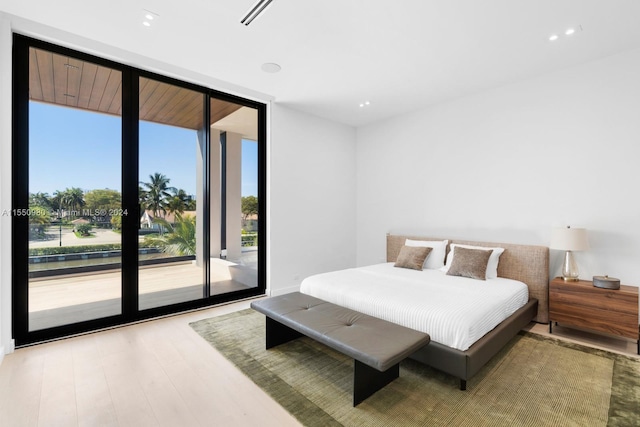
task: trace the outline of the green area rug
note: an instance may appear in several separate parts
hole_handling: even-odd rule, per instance
[[[473,378],[467,383],[468,391],[459,391],[457,379],[411,360],[401,362],[400,377],[354,408],[352,404],[353,361],[325,346],[307,338],[302,338],[268,350],[264,349],[265,317],[249,309],[227,315],[195,322],[190,326],[303,424],[309,426],[610,426],[640,426],[640,360],[524,332],[517,336]]]

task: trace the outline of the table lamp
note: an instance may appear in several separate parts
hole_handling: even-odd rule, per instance
[[[565,254],[562,272],[562,276],[565,281],[577,281],[579,276],[578,268],[573,256],[572,251],[580,251],[589,249],[587,238],[586,228],[572,228],[568,226],[565,228],[554,228],[552,232],[550,247],[551,249],[566,250]]]

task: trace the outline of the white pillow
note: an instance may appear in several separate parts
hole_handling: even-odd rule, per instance
[[[422,247],[429,247],[433,249],[426,259],[423,268],[426,269],[439,269],[444,267],[444,264],[446,252],[446,248],[448,244],[448,240],[438,241],[426,241],[406,239],[405,246]]]
[[[496,247],[487,247],[467,245],[455,244],[450,244],[450,251],[447,257],[445,266],[441,268],[441,271],[446,272],[448,271],[452,263],[455,254],[454,249],[456,247],[462,247],[470,249],[492,250],[492,253],[489,259],[486,272],[486,279],[498,278],[497,271],[499,260],[500,255],[504,252],[504,248]]]

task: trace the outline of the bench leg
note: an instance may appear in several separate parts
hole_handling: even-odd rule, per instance
[[[266,349],[269,349],[278,345],[294,340],[302,336],[302,334],[266,316]]]
[[[356,360],[354,360],[354,386],[353,405],[354,407],[395,379],[399,377],[399,363],[382,372]]]

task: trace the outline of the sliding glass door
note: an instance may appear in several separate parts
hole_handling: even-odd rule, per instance
[[[259,182],[257,174],[258,154],[256,141],[258,137],[258,109],[213,98],[210,105],[211,115],[211,140],[219,142],[212,145],[211,159],[212,171],[211,197],[212,203],[212,227],[211,250],[212,257],[211,276],[211,294],[217,294],[257,287],[258,283],[259,235],[262,229],[258,226],[259,210]]]
[[[205,94],[142,76],[139,81],[139,197],[142,210],[139,234],[139,310],[204,298],[203,285],[206,280],[206,265],[202,227],[198,228],[203,213],[205,172],[204,156],[208,143],[204,125]]]
[[[266,105],[231,96],[18,35],[14,36],[13,217],[13,305],[14,337],[19,345],[261,294],[265,291],[264,225],[265,221]]]
[[[121,101],[122,73],[118,70],[68,56],[32,47],[29,51],[29,91],[28,188],[29,198],[26,212],[16,212],[27,215],[29,226],[28,235],[18,236],[28,240],[28,329],[33,331],[121,314],[121,234],[113,225],[122,213],[121,194],[121,157],[122,135]]]

